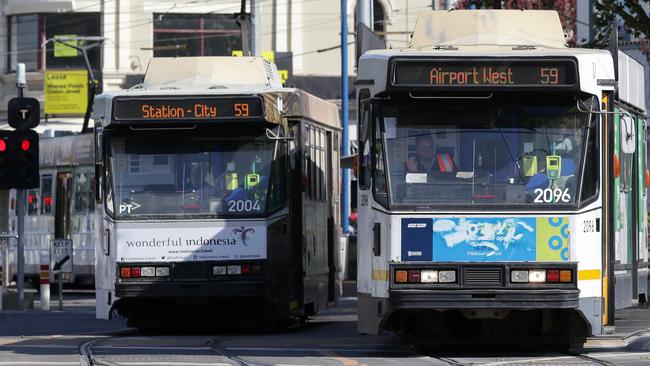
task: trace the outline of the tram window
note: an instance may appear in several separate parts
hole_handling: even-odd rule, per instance
[[[282,201],[280,179],[286,179],[286,171],[278,175],[278,169],[272,169],[279,142],[270,140],[266,136],[263,129],[243,127],[235,131],[231,128],[202,128],[197,131],[147,131],[147,133],[135,131],[106,131],[110,146],[108,164],[108,171],[106,195],[107,207],[112,200],[114,215],[124,218],[162,216],[174,218],[199,215],[213,217],[245,217],[258,216],[267,212],[267,200],[272,195],[269,190],[277,189],[278,202]],[[132,169],[134,160],[139,162],[137,169]]]
[[[52,175],[43,175],[41,179],[41,214],[52,214],[52,207],[53,199],[52,194],[53,186],[53,180]]]
[[[34,215],[38,215],[39,199],[40,201],[39,191],[36,189],[32,189],[27,192],[27,215],[33,216]]]
[[[581,196],[583,202],[588,201],[596,195],[599,180],[598,177],[599,155],[596,135],[597,137],[597,128],[590,129],[587,147],[585,166],[585,172],[584,174],[585,178],[583,182]]]
[[[374,141],[371,155],[375,160],[373,181],[375,198],[385,199],[390,195],[391,202],[398,204],[421,205],[445,205],[454,204],[475,205],[504,204],[565,205],[576,204],[582,171],[582,155],[589,146],[588,154],[597,156],[594,130],[586,137],[588,115],[578,112],[573,101],[558,105],[511,105],[508,99],[499,104],[451,106],[442,102],[403,105],[399,102],[385,102],[377,118],[384,132],[381,137],[378,130],[373,131]],[[596,182],[596,166],[588,165],[584,175],[584,182]],[[584,193],[594,192],[595,186],[586,184]],[[598,159],[591,159],[596,165]],[[592,193],[583,196],[592,197]]]
[[[309,190],[310,194],[309,195],[311,199],[316,199],[315,191],[316,183],[315,185],[316,169],[316,145],[315,147],[316,141],[315,130],[313,126],[310,126],[309,130],[310,148],[310,172],[309,181],[308,186],[309,184]]]
[[[310,198],[310,181],[311,174],[310,151],[309,128],[309,125],[305,124],[303,130],[304,149],[303,150],[303,175],[307,185],[304,189],[306,198]]]
[[[93,184],[92,183],[91,175],[89,171],[77,171],[74,176],[73,205],[73,212],[78,213],[83,213],[92,211],[93,194],[92,189]]]
[[[330,162],[327,159],[327,153],[326,148],[329,146],[327,142],[328,136],[325,130],[321,130],[323,143],[321,151],[321,160],[323,163],[322,173],[321,192],[321,198],[325,203],[327,199],[328,175]]]
[[[361,103],[359,119],[359,126],[358,160],[359,188],[366,191],[370,186],[371,153],[371,145],[370,140],[371,134],[371,130],[370,126],[372,118],[372,103],[365,101]],[[368,90],[364,88],[359,95],[359,99],[362,100],[369,98],[370,94]]]
[[[374,132],[373,149],[375,158],[374,161],[374,165],[373,184],[375,196],[375,200],[386,207],[388,204],[388,190],[384,157],[384,147],[380,127],[377,125],[380,123],[377,117]]]

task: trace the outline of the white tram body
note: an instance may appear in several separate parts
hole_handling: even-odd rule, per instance
[[[566,48],[559,16],[555,11],[473,10],[420,13],[409,48],[369,51],[360,58],[356,85],[359,104],[358,203],[358,260],[359,332],[377,334],[389,329],[414,337],[450,338],[462,327],[473,329],[473,334],[521,336],[527,331],[562,343],[605,332],[614,322],[614,310],[647,300],[648,257],[646,213],[645,113],[642,65],[619,53],[618,98],[613,97],[617,83],[612,55],[606,50]]]
[[[275,66],[260,58],[190,57],[186,58],[155,58],[150,62],[143,85],[128,90],[98,95],[93,114],[97,136],[98,169],[103,172],[100,179],[104,228],[103,240],[97,247],[96,293],[98,318],[108,319],[115,310],[138,326],[169,325],[179,314],[203,324],[233,320],[238,314],[251,320],[264,315],[307,316],[336,302],[340,293],[338,177],[340,123],[336,106],[299,90],[282,87]]]
[[[40,184],[39,188],[27,190],[25,217],[25,275],[28,285],[38,288],[41,264],[48,264],[52,239],[71,239],[73,244],[73,272],[63,274],[63,282],[91,288],[94,280],[95,244],[101,240],[101,215],[95,209],[94,184],[94,143],[92,134],[47,138],[41,138],[39,142]],[[9,233],[17,233],[16,198],[16,190],[4,191],[0,203],[6,215],[2,217]],[[8,270],[6,274],[9,280],[15,280],[17,272],[17,253],[16,242],[11,240],[8,250]]]

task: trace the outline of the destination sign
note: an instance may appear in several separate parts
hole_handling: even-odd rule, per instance
[[[570,60],[498,60],[494,61],[480,60],[396,60],[392,70],[392,83],[396,86],[463,87],[488,87],[549,87],[574,86],[577,81],[576,64]]]
[[[241,119],[262,118],[264,114],[261,99],[256,97],[242,97],[216,98],[212,97],[190,98],[171,98],[153,98],[143,99],[115,99],[113,107],[113,120],[127,120],[178,121],[188,120],[197,121],[206,121],[224,119]]]

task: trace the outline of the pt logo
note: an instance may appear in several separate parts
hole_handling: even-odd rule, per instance
[[[255,233],[255,230],[252,228],[245,228],[244,226],[237,228],[236,228],[232,230],[232,233],[240,238],[243,244],[244,245],[248,246],[249,245],[245,242],[247,241],[249,232],[251,234]]]
[[[123,213],[126,212],[130,214],[131,212],[141,207],[142,206],[138,204],[133,202],[134,203],[124,203],[120,204],[119,209],[119,213]]]

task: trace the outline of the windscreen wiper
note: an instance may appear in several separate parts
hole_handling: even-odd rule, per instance
[[[517,168],[517,174],[519,175],[520,179],[524,179],[521,175],[521,167],[518,159],[515,159],[514,155],[513,155],[509,145],[505,136],[501,128],[497,124],[496,127],[498,130],[503,140],[509,155],[511,159],[511,163],[514,163],[516,168]]]

